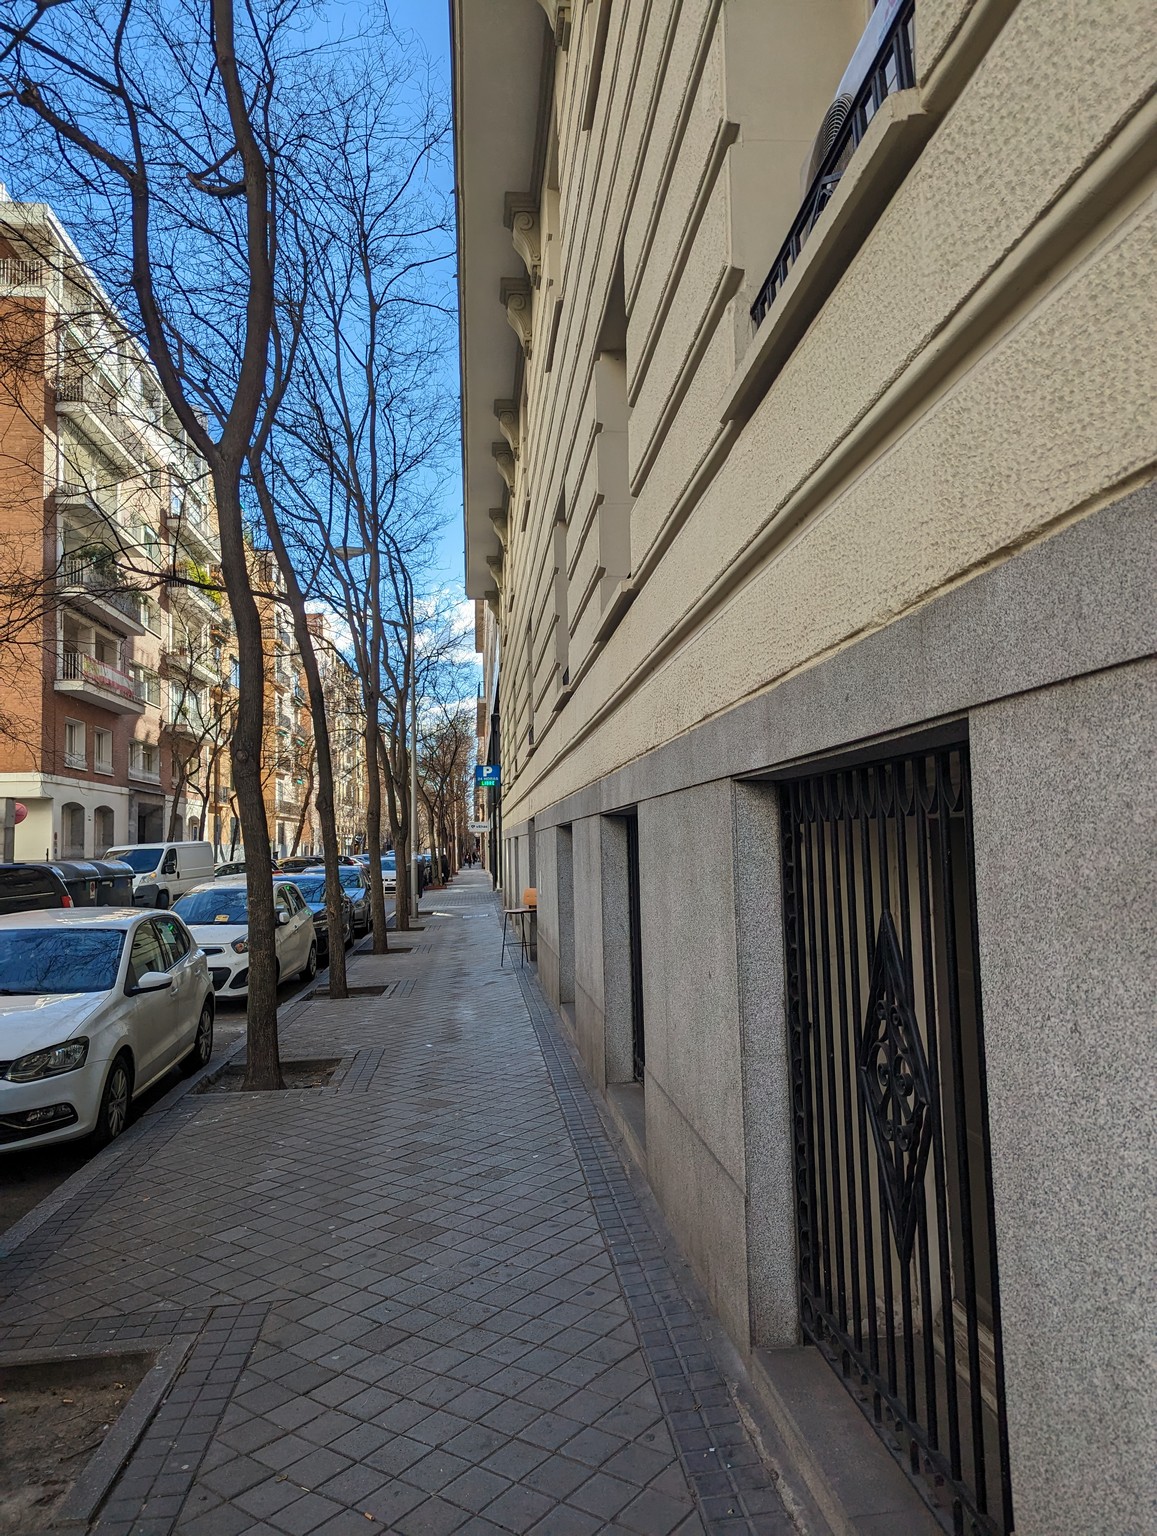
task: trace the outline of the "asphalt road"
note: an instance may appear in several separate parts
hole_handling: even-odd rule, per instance
[[[0,1154],[0,1233],[12,1225],[95,1155],[84,1141]],[[214,1059],[218,1059],[246,1030],[246,1014],[242,1005],[219,1002],[215,1023]],[[175,1069],[151,1087],[133,1106],[132,1119],[136,1120],[181,1081],[179,1072]],[[279,987],[279,1007],[284,1007],[311,984],[295,978]],[[319,972],[319,979],[325,976],[325,970]]]

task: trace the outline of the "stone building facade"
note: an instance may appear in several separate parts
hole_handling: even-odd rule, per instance
[[[775,1404],[790,1360],[828,1360],[949,1528],[1054,1536],[1142,1531],[1151,1517],[1152,1226],[1145,1173],[1153,1135],[1153,554],[1157,396],[1156,30],[1143,0],[1094,7],[1054,0],[508,0],[453,0],[467,586],[486,606],[486,733],[500,745],[504,788],[490,816],[494,867],[509,901],[538,888],[540,973],[718,1314]]]

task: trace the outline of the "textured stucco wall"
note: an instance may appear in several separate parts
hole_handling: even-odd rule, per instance
[[[731,785],[723,782],[644,802],[638,810],[645,1004],[647,1161],[651,1182],[677,1237],[732,1337],[744,1344],[748,1338],[742,1062],[738,1002],[734,854],[731,835]]]
[[[1079,171],[1094,182],[1157,75],[1148,5],[1121,0],[1108,27],[1096,9],[1052,0],[1023,0],[731,450],[584,681],[539,739],[535,754],[508,789],[507,812],[514,821],[913,607],[1022,542],[1046,532],[1152,463],[1157,390],[1147,339],[1157,324],[1157,226],[1150,208],[1124,196],[1074,245],[1081,212],[1046,227],[1043,218]],[[730,234],[713,197],[695,198],[700,150],[674,166],[665,201],[704,212],[697,229],[659,219],[651,244],[628,241],[627,291],[640,284],[630,346],[638,346],[660,291],[649,278],[690,252],[640,389],[632,433],[633,457],[658,418],[665,391],[698,326],[694,289],[730,260]],[[711,407],[698,388],[724,358],[712,342],[650,471],[635,511],[640,549],[660,534],[712,432]],[[846,455],[846,471],[789,537],[771,537],[745,583],[705,607],[658,667],[648,664],[664,635],[740,560],[837,452]],[[592,227],[607,228],[631,166],[607,157],[568,205],[570,278],[600,304]],[[557,361],[527,457],[540,471],[544,507],[566,479],[575,395]],[[857,426],[866,413],[902,394],[906,402],[887,437],[874,440]],[[918,388],[914,377],[950,344],[957,362],[949,374]],[[1031,249],[1042,266],[1027,286],[1016,265]],[[980,283],[993,302],[965,323]],[[646,155],[664,160],[669,143],[652,137]],[[604,717],[604,704],[620,690],[623,704]],[[530,529],[517,562],[532,563]],[[560,335],[559,347],[581,343],[574,330]]]
[[[1018,1536],[1116,1536],[1151,1529],[1157,1447],[1157,1410],[1152,1389],[1157,1321],[1152,1279],[1157,1270],[1153,1143],[1157,1114],[1157,1038],[1154,1028],[1157,794],[1157,664],[1149,662],[1106,671],[977,711],[970,721],[980,946],[1007,1390]]]

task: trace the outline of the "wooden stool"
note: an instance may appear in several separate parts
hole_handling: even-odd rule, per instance
[[[518,920],[518,945],[520,953],[520,963],[525,964],[530,955],[531,939],[528,928],[536,918],[537,912],[536,906],[524,905],[503,910],[503,923],[502,946],[500,961],[500,969],[504,964],[505,957],[512,918]]]

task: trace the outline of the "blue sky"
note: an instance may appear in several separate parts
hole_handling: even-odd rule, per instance
[[[441,86],[447,117],[450,109],[449,0],[382,0],[396,29],[413,33],[427,52],[434,75]],[[434,580],[442,586],[461,590],[464,576],[463,559],[462,498],[460,445],[456,440],[447,456],[450,469],[442,489],[443,528],[435,561]],[[359,29],[371,23],[379,5],[361,0],[329,0],[326,9],[329,36]],[[448,153],[432,179],[449,194],[453,185],[452,156]],[[447,358],[447,389],[458,391],[458,360],[456,339]]]

